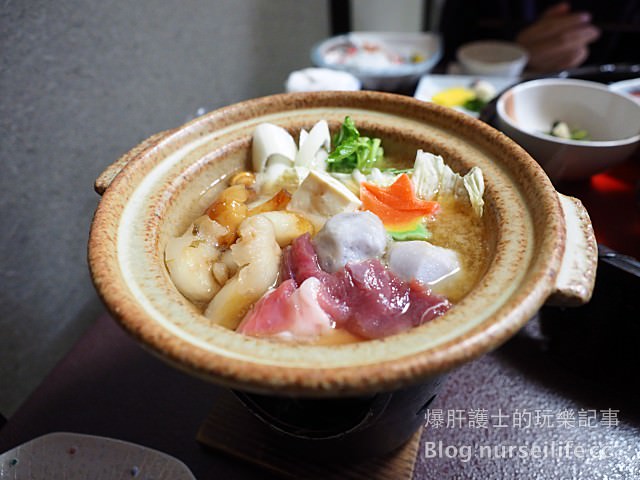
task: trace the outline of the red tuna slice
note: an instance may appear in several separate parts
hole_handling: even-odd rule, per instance
[[[281,275],[283,279],[293,279],[296,285],[300,285],[305,280],[310,277],[317,277],[327,273],[320,269],[317,255],[312,244],[310,235],[307,233],[293,240],[291,245],[284,250],[281,271]]]
[[[415,327],[444,313],[450,308],[450,303],[443,297],[433,294],[417,283],[410,284],[400,279],[377,260],[369,260],[360,263],[347,265],[346,269],[353,285],[348,301],[350,305],[350,315],[344,327],[353,334],[369,339],[382,338]]]
[[[379,338],[394,334],[426,322],[446,312],[452,306],[444,297],[433,294],[416,281],[411,283],[403,281],[376,259],[348,265],[334,274],[330,274],[320,269],[317,258],[309,234],[297,238],[285,252],[284,261],[290,278],[300,282],[314,276],[325,287],[318,292],[318,300],[323,309],[336,322],[336,326],[343,328],[354,334],[367,339]]]
[[[424,287],[420,282],[412,281],[410,284],[410,297],[411,301],[407,315],[414,319],[414,326],[420,325],[446,313],[451,308],[452,304],[443,296],[431,293],[430,289]]]
[[[313,340],[333,327],[331,318],[324,311],[320,305],[318,299],[319,294],[324,288],[317,278],[309,278],[296,289],[294,281],[290,279],[282,283],[279,287],[262,297],[246,316],[238,327],[237,331],[251,336],[266,337],[276,336],[283,339],[306,340]]]
[[[325,288],[320,291],[318,295],[319,303],[335,322],[345,321],[349,314],[349,307],[347,302],[348,292],[350,286],[349,279],[342,278],[344,273],[329,274],[320,268],[317,255],[314,248],[309,234],[304,234],[294,240],[290,246],[284,250],[281,272],[283,279],[293,279],[297,286],[309,278],[313,277],[319,280]]]

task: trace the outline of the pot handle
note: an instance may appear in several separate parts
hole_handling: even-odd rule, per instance
[[[120,158],[106,168],[98,177],[94,183],[94,189],[99,195],[103,195],[106,190],[118,174],[132,161],[133,161],[144,152],[155,146],[164,138],[174,131],[172,130],[167,130],[155,134],[151,136],[120,157]]]
[[[577,306],[587,303],[591,297],[595,282],[598,249],[591,222],[587,211],[579,199],[558,193],[559,200],[563,211],[566,229],[565,249],[553,292],[547,301],[547,305],[564,306]]]

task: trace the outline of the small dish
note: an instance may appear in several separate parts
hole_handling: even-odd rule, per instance
[[[509,42],[490,40],[484,40],[468,43],[463,45],[457,50],[456,55],[457,59],[461,66],[464,73],[474,75],[481,75],[515,77],[520,76],[528,61],[528,55],[525,49],[515,43]]]
[[[440,59],[442,54],[442,45],[439,35],[432,33],[374,32],[352,32],[326,39],[314,46],[311,53],[311,60],[315,66],[349,72],[360,80],[364,89],[390,91],[402,91],[415,84],[422,75],[430,71]]]
[[[355,91],[361,89],[361,82],[353,75],[347,72],[323,68],[305,68],[307,69],[298,70],[291,72],[288,77],[285,86],[286,92],[301,92],[324,91],[332,90],[337,91]]]
[[[522,79],[516,83],[527,81],[549,78],[556,78],[586,80],[603,84],[608,85],[629,80],[634,80],[640,76],[640,64],[604,64],[600,65],[593,65],[565,70],[548,75],[542,75],[531,77],[527,76],[526,80]],[[480,112],[479,119],[494,127],[497,127],[497,118],[496,105],[499,97],[496,97]],[[457,63],[453,62],[449,66],[448,73],[459,75],[461,71]]]
[[[14,480],[47,480],[53,478],[61,478],[73,480],[90,478],[96,480],[110,480],[116,478],[142,478],[160,480],[196,480],[185,464],[170,455],[136,444],[115,439],[90,435],[62,432],[55,432],[38,437],[8,451],[0,455],[0,478],[10,478]]]
[[[497,93],[502,91],[519,81],[519,78],[482,76],[462,75],[429,74],[421,77],[413,97],[425,101],[432,101],[433,96],[445,90],[458,87],[468,88],[473,82],[481,80],[487,82],[492,85]],[[462,107],[452,107],[455,109],[476,118],[479,116],[479,112],[469,110]]]
[[[640,107],[628,96],[617,93],[598,83],[581,80],[563,79],[542,79],[522,83],[511,88],[501,95],[497,103],[497,126],[523,147],[540,163],[552,180],[577,180],[586,178],[623,161],[630,156],[640,143]],[[566,139],[548,135],[555,121],[565,122],[573,128],[583,129],[590,135],[588,140]]]
[[[637,78],[616,82],[609,85],[609,89],[615,92],[622,93],[631,96],[636,102],[640,103],[640,78]]]

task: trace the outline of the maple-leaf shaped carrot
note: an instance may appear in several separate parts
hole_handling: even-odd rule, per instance
[[[439,208],[438,202],[421,200],[415,195],[411,181],[406,173],[399,176],[394,183],[387,187],[382,187],[366,182],[362,182],[360,188],[360,198],[363,203],[362,208],[375,214],[387,225],[414,223],[417,218],[429,216],[436,214]]]

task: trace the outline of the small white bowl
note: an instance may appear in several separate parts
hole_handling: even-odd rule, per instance
[[[552,180],[575,180],[587,178],[625,160],[631,155],[640,143],[640,106],[629,97],[609,90],[605,85],[590,81],[567,79],[541,79],[518,84],[502,94],[497,103],[497,127],[527,150],[541,165]],[[574,140],[555,137],[547,134],[556,120],[566,122],[570,127],[584,129],[589,133],[590,140]]]
[[[485,75],[494,76],[517,77],[521,74],[528,61],[528,55],[525,49],[515,43],[500,41],[488,40],[468,43],[459,47],[456,53],[457,59],[464,73],[472,75]]]
[[[375,32],[352,32],[348,34],[335,36],[324,40],[314,46],[311,52],[311,61],[318,67],[350,72],[360,80],[364,89],[388,91],[402,91],[415,86],[420,77],[431,70],[438,62],[442,55],[442,43],[439,35],[431,33]],[[406,59],[418,54],[420,61],[394,64],[385,64],[374,58],[369,61],[365,58],[355,62],[341,62],[335,53],[339,49],[348,45],[362,46],[366,44],[379,45]]]
[[[617,82],[609,85],[609,89],[613,91],[627,95],[634,99],[638,103],[640,103],[640,77],[636,78]]]
[[[322,68],[308,68],[300,70],[294,71],[290,73],[285,84],[286,93],[299,92],[328,91],[356,91],[361,89],[361,83],[358,78],[348,72]]]

